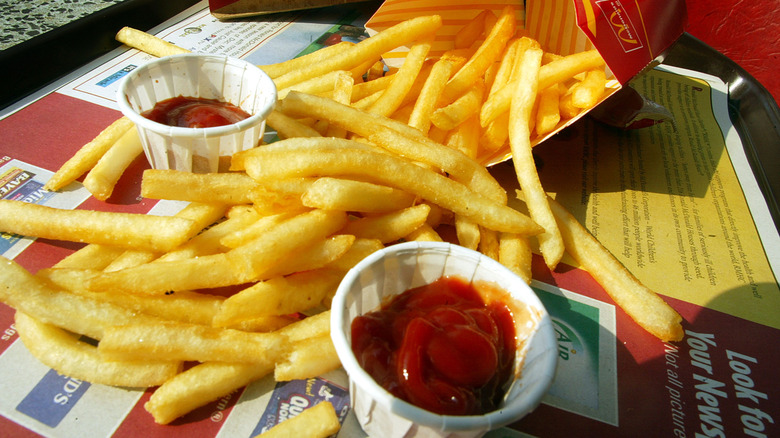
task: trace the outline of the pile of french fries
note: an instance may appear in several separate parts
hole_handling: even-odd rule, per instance
[[[143,173],[142,194],[146,198],[188,201],[174,217],[58,209],[12,201],[0,201],[0,231],[87,244],[50,268],[32,274],[8,259],[0,263],[0,300],[17,310],[16,324],[22,340],[37,358],[62,373],[92,382],[129,387],[158,387],[145,407],[162,425],[273,372],[277,381],[313,377],[341,366],[329,338],[329,303],[343,275],[366,255],[399,241],[449,239],[491,256],[530,282],[532,249],[537,246],[548,267],[553,270],[567,250],[638,324],[663,341],[682,338],[681,317],[656,294],[641,284],[561,206],[545,194],[533,163],[532,146],[535,141],[602,99],[607,81],[604,62],[595,50],[562,57],[545,52],[516,26],[514,10],[507,8],[498,16],[486,10],[459,32],[452,50],[438,57],[428,56],[441,19],[437,16],[418,17],[401,23],[359,43],[341,43],[286,62],[262,67],[277,84],[280,100],[267,121],[281,140],[233,155],[227,172],[203,174],[151,169]],[[142,151],[135,128],[122,117],[80,150],[50,180],[45,188],[57,191],[86,173],[84,183],[97,199],[107,199],[125,169]],[[507,205],[508,195],[482,164],[503,148],[510,149],[521,190],[516,195],[528,206],[528,216]],[[127,27],[116,36],[120,41],[160,57],[185,50]],[[381,55],[402,45],[410,48],[402,66],[385,70]],[[78,338],[83,335],[98,342],[88,344]]]

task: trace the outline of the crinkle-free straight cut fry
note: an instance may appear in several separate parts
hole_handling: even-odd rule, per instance
[[[540,51],[539,44],[517,28],[514,9],[508,7],[497,15],[486,10],[459,32],[451,50],[433,57],[432,42],[443,22],[438,15],[410,19],[357,43],[342,43],[263,68],[276,82],[280,100],[267,122],[282,140],[233,155],[229,172],[197,175],[179,171],[147,170],[141,180],[143,197],[190,203],[173,217],[54,208],[15,201],[0,201],[0,231],[34,237],[86,243],[62,261],[33,275],[14,261],[0,258],[0,301],[16,309],[21,339],[38,359],[59,371],[89,381],[125,387],[159,386],[144,407],[162,425],[266,376],[278,380],[311,378],[340,366],[329,336],[329,309],[335,289],[346,272],[366,256],[397,241],[447,239],[490,255],[530,282],[532,249],[537,247],[552,270],[564,250],[574,256],[638,324],[660,339],[674,341],[682,337],[681,317],[654,292],[643,286],[558,204],[547,198],[533,162],[531,146],[610,94],[611,79],[597,51],[561,56]],[[98,200],[110,196],[129,159],[139,151],[132,123],[122,117],[85,145],[55,173],[45,189],[59,190],[88,173],[86,184]],[[508,194],[484,165],[513,151],[517,175],[530,216],[508,206]],[[338,430],[338,421],[325,403],[272,430],[269,436],[294,430],[311,434],[314,420],[325,437]],[[158,57],[188,52],[145,32],[124,28],[116,39]],[[386,68],[380,60],[385,53],[403,46],[412,49],[401,68]],[[91,338],[98,344],[81,342],[80,336]],[[184,361],[196,362],[182,371]]]

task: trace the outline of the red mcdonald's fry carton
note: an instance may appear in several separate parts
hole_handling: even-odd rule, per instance
[[[600,103],[623,88],[633,77],[659,63],[664,53],[683,33],[687,24],[687,14],[684,0],[527,0],[494,0],[489,3],[453,0],[386,0],[365,25],[371,35],[414,16],[437,15],[442,16],[443,26],[437,32],[430,56],[441,54],[452,48],[456,32],[485,9],[491,9],[497,17],[507,5],[515,6],[517,23],[524,28],[527,35],[537,40],[546,52],[565,55],[596,49],[605,60],[609,91],[601,97]],[[478,157],[479,161],[488,165],[509,159],[508,149],[504,149],[489,157]],[[583,112],[545,136],[533,139],[533,144],[538,144],[583,117],[588,112]],[[385,62],[398,67],[405,54],[404,48],[385,55]],[[634,94],[630,98],[635,101],[639,97]]]

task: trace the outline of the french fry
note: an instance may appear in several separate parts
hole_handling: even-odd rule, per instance
[[[353,267],[363,259],[374,252],[375,252],[385,247],[378,239],[365,239],[357,238],[347,251],[340,257],[332,262],[328,263],[326,267],[346,272]]]
[[[435,32],[442,24],[441,17],[437,15],[414,18],[400,23],[354,45],[341,52],[336,53],[316,63],[308,64],[306,68],[293,70],[274,78],[278,89],[282,89],[310,78],[321,75],[334,70],[347,70],[370,60],[374,60],[383,54],[397,47],[403,46]]]
[[[182,368],[182,362],[154,361],[107,361],[101,357],[94,346],[80,340],[75,336],[56,326],[41,322],[17,310],[15,317],[15,326],[22,341],[29,351],[44,364],[72,378],[88,381],[97,384],[141,388],[157,386],[178,374]]]
[[[301,199],[304,206],[329,210],[337,210],[357,212],[374,213],[388,212],[402,209],[413,205],[415,197],[409,193],[396,189],[367,182],[336,178],[324,177],[313,182],[303,194]]]
[[[406,96],[409,92],[422,67],[426,57],[431,47],[431,41],[423,41],[413,45],[404,61],[402,66],[397,73],[393,75],[393,80],[383,92],[381,96],[368,108],[368,111],[385,116],[389,116],[398,109]]]
[[[360,238],[369,239],[376,239],[386,244],[396,241],[408,235],[421,226],[426,223],[427,216],[430,211],[430,207],[424,203],[397,211],[377,216],[370,216],[351,221],[347,225],[342,231]]]
[[[215,362],[263,364],[278,357],[285,341],[284,337],[274,333],[252,333],[236,330],[210,327],[193,324],[177,323],[165,321],[161,323],[134,323],[113,326],[106,329],[98,345],[99,354],[107,360],[146,360]]]
[[[293,343],[288,354],[276,364],[273,378],[277,381],[289,381],[316,377],[339,368],[341,364],[329,334],[306,339]]]
[[[559,109],[559,95],[558,86],[554,85],[540,91],[538,108],[536,114],[536,120],[535,127],[536,135],[541,136],[551,132],[556,128],[561,119],[561,115]]]
[[[323,61],[354,46],[354,42],[342,41],[333,45],[324,47],[320,49],[302,56],[274,64],[261,65],[257,66],[264,71],[272,78],[275,78],[287,73],[305,68],[313,63],[318,63]]]
[[[498,259],[500,263],[511,270],[523,279],[526,283],[530,283],[532,278],[532,250],[528,238],[510,233],[501,233],[499,236],[499,250]]]
[[[549,203],[559,225],[567,250],[584,269],[589,272],[624,311],[639,325],[653,335],[665,342],[680,341],[684,335],[681,316],[653,291],[645,286],[632,274],[558,202],[549,198]]]
[[[54,267],[61,268],[75,268],[101,270],[110,264],[115,259],[125,252],[125,248],[109,245],[89,244],[70,254],[55,264]]]
[[[589,108],[595,105],[603,94],[606,86],[606,78],[604,70],[600,69],[588,71],[586,76],[576,87],[572,92],[572,103],[575,107],[582,108]]]
[[[157,424],[167,424],[189,412],[227,395],[272,372],[275,364],[271,361],[263,363],[218,363],[212,362],[202,363],[190,368],[168,380],[153,392],[149,400],[144,404],[144,408],[151,414]]]
[[[419,227],[403,238],[403,240],[408,241],[422,241],[441,242],[444,240],[435,229],[426,222]]]
[[[290,254],[286,256],[264,273],[264,278],[273,278],[279,276],[286,276],[301,272],[323,268],[336,261],[349,251],[351,247],[357,239],[355,236],[347,234],[340,234],[325,238],[310,245],[302,249],[300,254],[296,253]]]
[[[460,215],[455,215],[455,226],[456,234],[459,245],[463,246],[469,249],[477,250],[480,242],[481,235],[479,227],[476,223]]]
[[[325,438],[336,434],[340,429],[341,425],[332,404],[324,400],[312,407],[308,408],[296,416],[283,421],[267,431],[254,438],[279,438],[301,436],[306,436],[312,438]]]
[[[283,139],[297,137],[317,137],[322,135],[318,131],[278,111],[274,110],[268,116],[266,120],[267,125],[276,131],[278,136]]]
[[[476,159],[478,151],[480,136],[482,131],[479,122],[478,114],[474,114],[459,125],[456,129],[451,132],[446,141],[446,145],[462,152],[471,159]]]
[[[189,53],[189,51],[166,41],[160,38],[139,30],[129,27],[122,27],[115,36],[116,40],[130,47],[138,49],[154,56],[161,57],[178,54]]]
[[[506,45],[515,32],[516,24],[514,7],[507,6],[502,12],[483,43],[465,65],[455,73],[443,90],[442,97],[448,103],[453,101],[475,84],[488,68],[492,64],[496,61],[503,52]]]
[[[518,77],[523,85],[518,87],[512,100],[512,105],[510,111],[509,139],[513,157],[514,168],[530,214],[534,221],[544,228],[544,232],[537,236],[542,254],[548,267],[553,270],[562,257],[564,248],[558,227],[547,203],[547,198],[538,176],[532,154],[530,139],[531,132],[529,124],[532,107],[536,98],[539,67],[541,63],[542,50],[529,47],[521,56],[521,61],[518,67]]]
[[[446,130],[450,130],[455,128],[475,114],[478,114],[482,103],[484,92],[484,83],[481,81],[476,81],[469,90],[450,104],[434,111],[430,118],[432,123],[441,129]]]
[[[498,234],[496,231],[483,228],[480,228],[480,238],[478,250],[483,254],[497,261],[499,260],[499,241]]]
[[[430,118],[435,109],[445,85],[454,70],[454,64],[448,61],[443,59],[436,62],[433,66],[430,73],[426,79],[415,103],[412,112],[409,117],[408,125],[419,130],[424,134],[428,132],[431,122]]]
[[[94,166],[87,174],[84,180],[84,185],[96,199],[105,200],[109,198],[113,192],[114,187],[128,166],[138,157],[143,153],[143,147],[137,129],[129,129],[107,150]]]
[[[259,153],[246,159],[247,173],[260,182],[267,180],[297,176],[311,176],[315,174],[322,176],[337,175],[369,178],[379,183],[404,190],[426,200],[469,218],[486,227],[500,231],[508,231],[526,235],[534,235],[542,229],[528,217],[513,209],[472,192],[467,187],[437,173],[400,158],[386,154],[348,148],[339,151],[319,150],[311,150],[304,153],[294,151]]]
[[[121,117],[107,127],[102,131],[92,140],[83,146],[55,172],[53,176],[44,184],[44,189],[51,191],[57,191],[61,189],[72,182],[95,166],[99,160],[113,144],[117,142],[125,133],[134,128],[134,123],[125,117]]]
[[[456,49],[472,47],[471,46],[479,39],[486,27],[487,15],[494,15],[491,10],[485,9],[480,12],[465,25],[455,36],[453,44]]]
[[[394,79],[392,73],[387,75],[381,76],[368,80],[364,82],[355,84],[353,88],[350,103],[352,103],[384,91]],[[381,94],[377,94],[379,97]]]
[[[275,277],[265,281],[257,283],[233,295],[225,300],[213,323],[217,327],[227,326],[259,316],[278,316],[303,312],[318,305],[329,293],[335,290],[344,273],[324,268],[304,272],[300,272],[284,277]]]
[[[248,195],[258,184],[242,173],[195,173],[175,170],[147,169],[142,176],[141,195],[147,198],[158,199],[178,200],[203,203],[218,203],[231,205],[251,203],[251,200]]]
[[[162,321],[158,318],[137,313],[113,304],[78,295],[53,287],[43,279],[34,276],[13,261],[0,257],[0,301],[42,322],[54,325],[74,333],[81,334],[97,340],[101,339],[106,329],[111,325],[145,321],[153,324]]]
[[[86,210],[66,210],[18,201],[0,200],[0,230],[21,235],[59,240],[121,246],[126,248],[139,249],[163,252],[172,249],[188,240],[200,230],[194,221],[182,218],[130,213],[120,213]]]

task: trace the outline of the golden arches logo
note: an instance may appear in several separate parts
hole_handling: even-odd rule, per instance
[[[623,41],[627,43],[635,45],[639,43],[637,39],[633,35],[623,18],[624,11],[621,9],[616,9],[609,15],[609,22],[613,27],[617,36]]]

